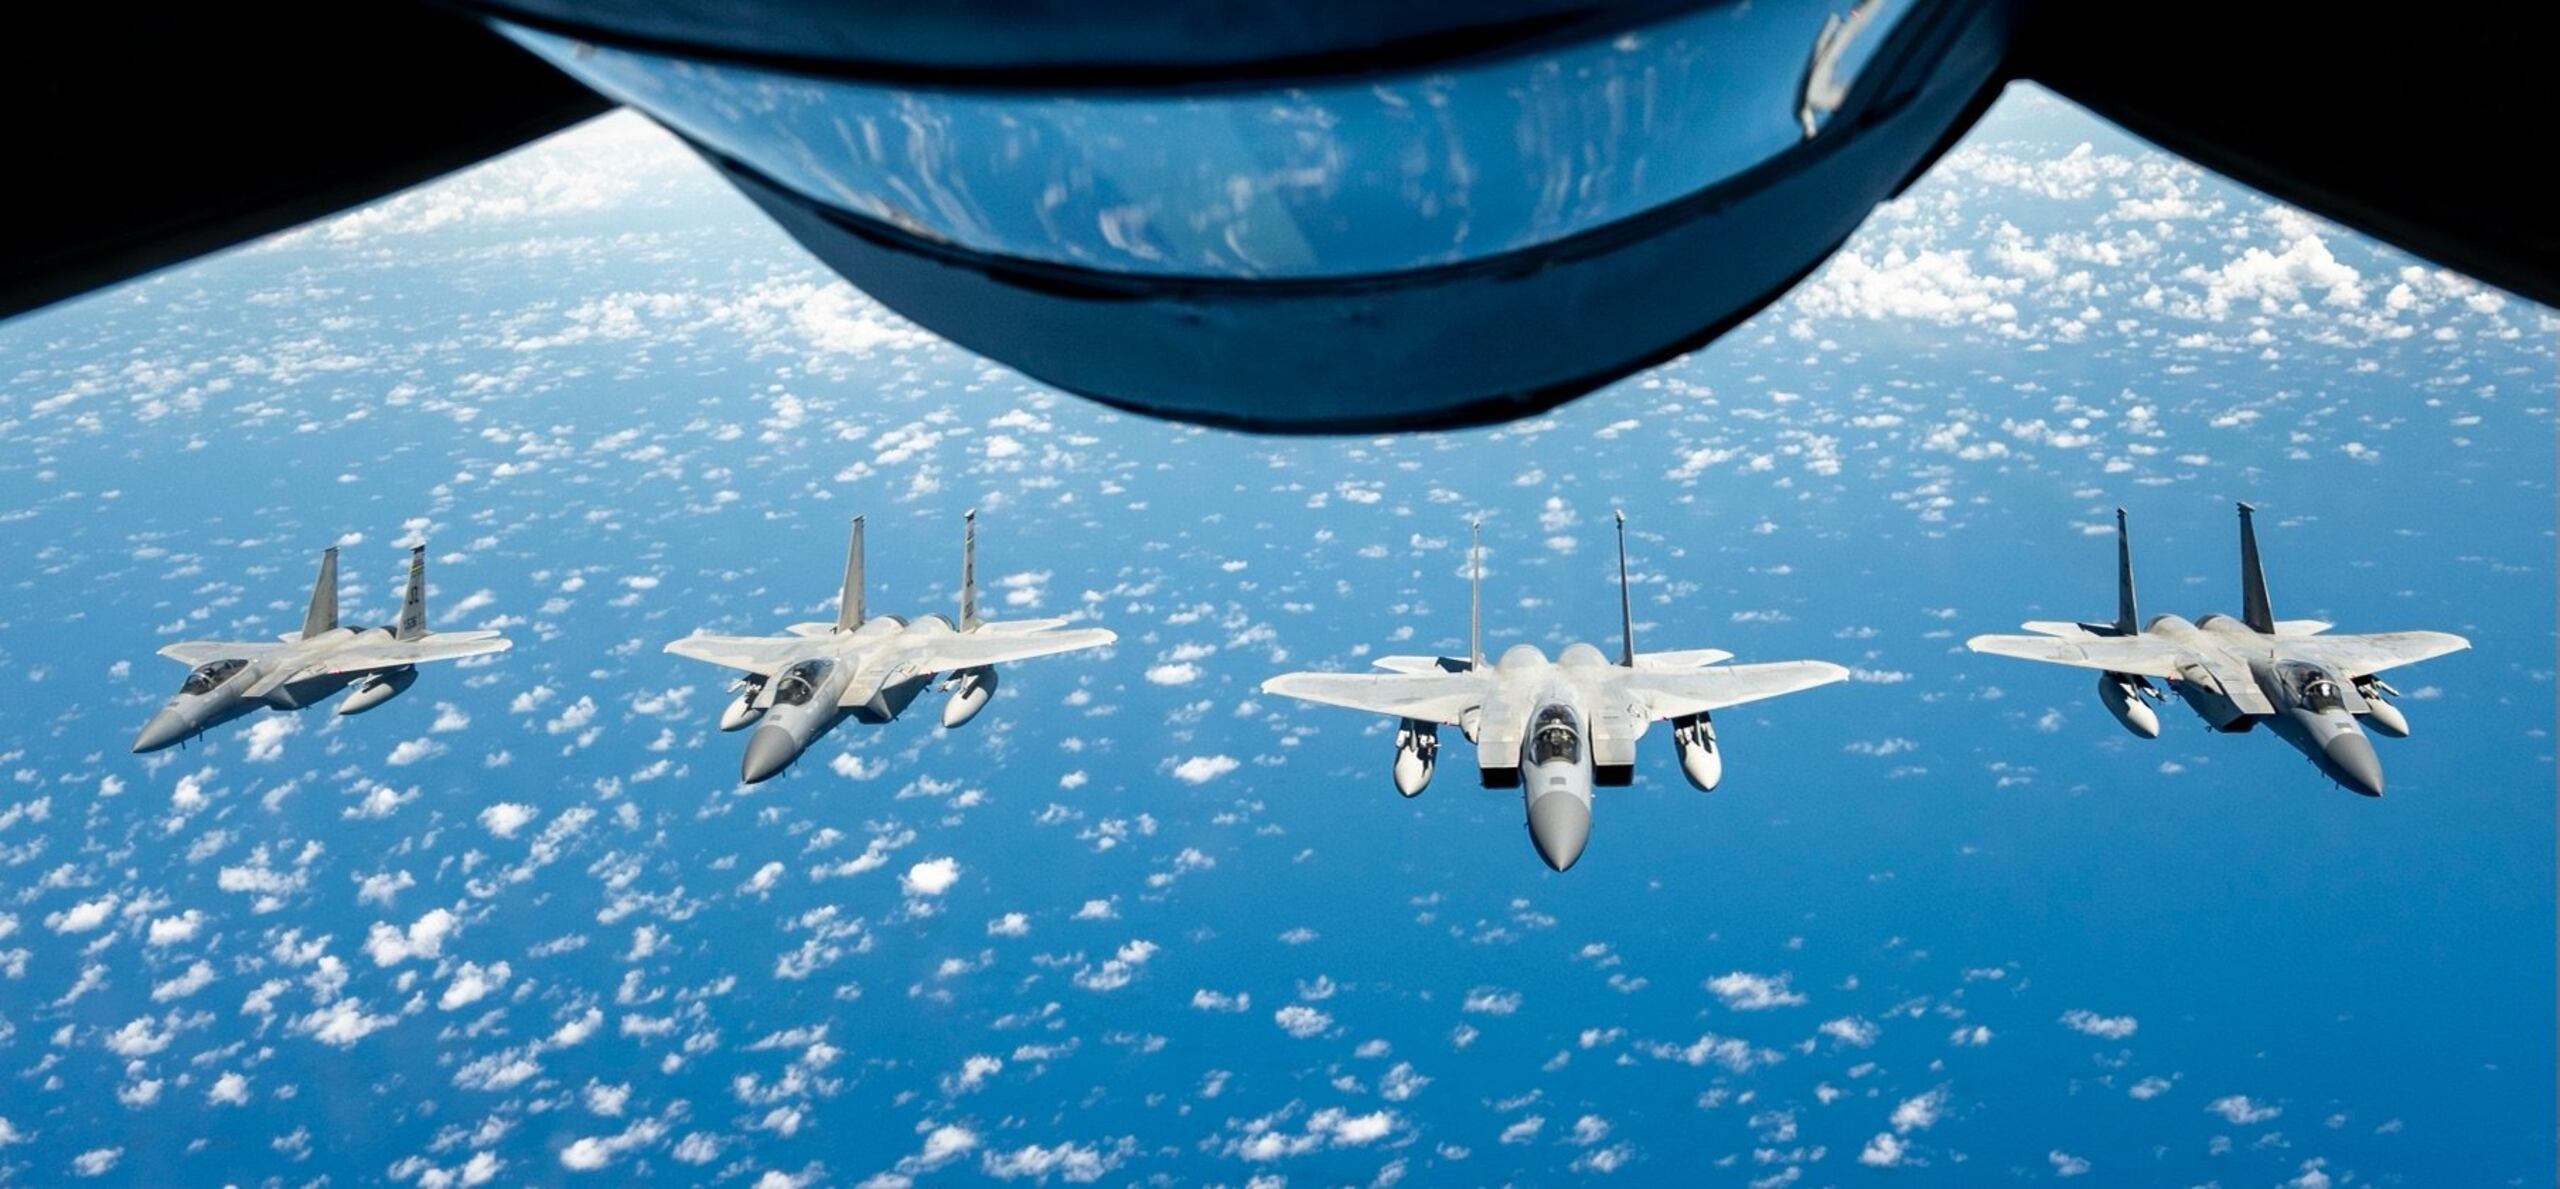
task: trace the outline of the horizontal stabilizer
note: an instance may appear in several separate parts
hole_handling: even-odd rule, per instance
[[[2307,619],[2275,620],[2273,634],[2280,636],[2307,636],[2316,635],[2330,629],[2335,625],[2326,621]]]

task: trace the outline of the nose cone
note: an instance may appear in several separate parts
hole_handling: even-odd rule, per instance
[[[2384,779],[2379,759],[2369,739],[2360,732],[2346,731],[2332,737],[2324,744],[2325,767],[2336,780],[2351,790],[2369,797],[2381,797],[2384,789]]]
[[[163,708],[148,721],[134,739],[131,750],[135,754],[154,752],[177,743],[189,734],[192,724],[174,708]]]
[[[741,771],[741,782],[751,784],[765,780],[790,764],[800,751],[801,745],[789,732],[777,725],[766,725],[757,729],[751,737],[744,754]]]
[[[1589,802],[1567,793],[1551,793],[1534,800],[1528,808],[1528,828],[1534,845],[1543,861],[1559,873],[1571,868],[1583,854],[1591,829],[1592,817]]]

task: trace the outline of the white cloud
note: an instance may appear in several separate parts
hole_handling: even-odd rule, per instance
[[[2221,1116],[2235,1126],[2251,1125],[2274,1119],[2283,1113],[2280,1106],[2256,1101],[2245,1095],[2229,1095],[2214,1100],[2205,1106],[2207,1111]]]
[[[1221,755],[1195,756],[1181,760],[1171,768],[1171,775],[1176,779],[1194,785],[1204,784],[1233,772],[1241,765],[1233,756]]]
[[[1274,1012],[1274,1021],[1292,1038],[1306,1039],[1321,1035],[1332,1027],[1333,1019],[1326,1012],[1301,1004],[1291,1004]]]
[[[956,883],[962,869],[955,859],[948,857],[937,857],[914,863],[901,880],[902,891],[908,896],[940,896]]]
[[[538,817],[539,811],[532,805],[512,802],[500,802],[484,808],[478,816],[479,823],[491,834],[500,839],[512,839],[520,830]]]
[[[2138,1027],[2138,1020],[2131,1015],[2108,1017],[2087,1010],[2075,1008],[2067,1011],[2061,1016],[2059,1022],[2076,1031],[2105,1039],[2118,1040],[2132,1036]]]
[[[1228,1013],[1240,1013],[1250,1009],[1251,1001],[1249,993],[1241,992],[1230,994],[1204,988],[1196,989],[1190,1002],[1193,1008],[1204,1011]]]
[[[245,733],[246,759],[252,762],[266,762],[276,760],[282,755],[284,742],[300,728],[296,718],[278,715],[270,715],[256,720]]]
[[[118,895],[109,893],[95,899],[75,903],[70,909],[48,914],[45,920],[48,927],[59,934],[75,934],[95,931],[107,922],[120,902]]]
[[[248,1082],[245,1076],[236,1072],[226,1072],[219,1076],[213,1086],[207,1091],[206,1099],[209,1104],[220,1105],[246,1105],[249,1100]]]
[[[1709,980],[1705,986],[1723,1001],[1728,1008],[1739,1011],[1767,1010],[1772,1008],[1801,1005],[1807,1001],[1805,996],[1789,989],[1789,975],[1765,976],[1748,972],[1734,971]]]
[[[403,741],[397,744],[385,759],[390,766],[407,766],[443,753],[446,749],[444,744],[431,738],[422,737]]]
[[[427,912],[403,930],[382,922],[374,922],[363,948],[381,966],[395,965],[411,958],[434,959],[440,955],[443,943],[459,926],[460,920],[451,910],[439,907]]]
[[[439,1000],[439,1007],[448,1012],[477,1002],[504,986],[511,974],[511,968],[506,961],[496,961],[484,967],[476,963],[464,962]]]
[[[1932,1127],[1940,1120],[1948,1096],[1945,1088],[1940,1087],[1903,1100],[1892,1113],[1889,1121],[1896,1132],[1903,1133]]]

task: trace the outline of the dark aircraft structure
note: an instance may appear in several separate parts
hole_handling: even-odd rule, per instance
[[[357,6],[283,0],[261,5],[46,5],[18,17],[0,63],[22,138],[0,234],[0,317],[36,308],[425,181],[622,103],[671,128],[808,250],[887,306],[961,345],[1073,393],[1164,418],[1277,432],[1365,432],[1492,423],[1542,410],[1712,340],[1789,290],[1950,146],[2012,79],[2030,79],[2201,165],[2524,297],[2560,305],[2560,233],[2548,210],[2560,118],[2540,44],[2504,7],[2459,1],[2362,13],[2176,0],[2140,5],[2034,0],[938,0],[387,0]]]

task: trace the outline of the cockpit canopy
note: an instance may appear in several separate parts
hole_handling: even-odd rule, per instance
[[[1581,758],[1581,734],[1579,721],[1570,709],[1561,705],[1550,705],[1540,710],[1533,718],[1529,735],[1529,762],[1532,766],[1553,763],[1578,763]]]
[[[2307,662],[2286,662],[2279,667],[2279,675],[2290,698],[2295,704],[2318,713],[2332,713],[2344,710],[2343,685],[2335,675],[2317,665]]]
[[[202,695],[211,692],[240,672],[248,663],[243,659],[222,659],[209,662],[194,669],[182,684],[181,693],[188,695]]]
[[[782,673],[775,688],[774,702],[779,705],[798,706],[808,703],[833,667],[833,662],[825,659],[810,659],[794,665]]]

